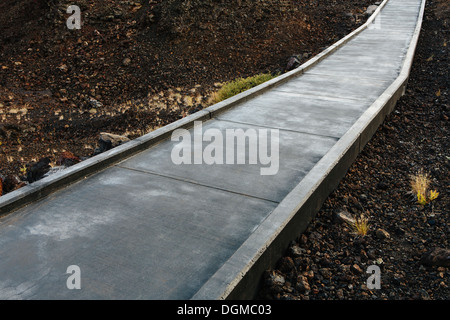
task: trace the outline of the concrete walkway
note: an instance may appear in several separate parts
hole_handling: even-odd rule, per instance
[[[384,2],[376,19],[301,68],[248,92],[212,107],[175,124],[69,169],[63,176],[50,177],[31,186],[0,198],[4,216],[0,220],[0,299],[201,299],[248,298],[254,294],[262,271],[276,261],[289,241],[302,232],[386,114],[390,111],[404,88],[422,19],[424,0],[391,0]],[[194,120],[202,121],[202,133],[212,132],[226,136],[226,130],[240,129],[248,133],[260,133],[266,128],[272,141],[269,147],[279,146],[279,161],[276,175],[261,175],[261,169],[270,166],[260,162],[251,165],[246,142],[245,164],[174,164],[172,153],[181,143],[170,139],[173,129],[190,127],[192,153],[200,152],[212,142],[195,146],[197,128],[192,128]],[[66,282],[77,283],[77,273],[67,273],[68,266],[79,266],[81,289],[69,290]],[[78,177],[94,167],[86,178],[67,186],[57,181]],[[224,144],[224,156],[244,145],[228,148]],[[122,161],[108,161],[118,154],[122,154]],[[8,213],[5,208],[13,208],[14,212]],[[21,208],[25,201],[32,202]]]

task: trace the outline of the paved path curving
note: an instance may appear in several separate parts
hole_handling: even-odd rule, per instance
[[[400,79],[409,68],[423,13],[423,0],[390,0],[382,4],[383,8],[373,23],[362,29],[311,62],[308,68],[296,70],[256,89],[203,111],[183,121],[183,126],[192,127],[192,120],[202,120],[202,132],[221,133],[225,138],[227,129],[240,129],[247,133],[269,131],[273,146],[279,145],[279,163],[271,162],[276,175],[261,175],[261,169],[269,166],[261,163],[250,165],[247,152],[244,164],[198,165],[175,165],[171,156],[179,141],[171,141],[170,136],[176,125],[163,128],[164,138],[135,154],[104,168],[100,167],[119,152],[125,154],[154,136],[142,138],[79,166],[93,166],[100,171],[38,199],[58,178],[53,178],[0,198],[0,206],[17,210],[0,218],[0,299],[199,299],[248,298],[254,293],[262,271],[282,254],[283,247],[305,227],[383,118],[401,94],[407,78]],[[67,273],[67,268],[73,265],[79,266],[81,289],[68,290],[67,281],[78,275]],[[36,199],[24,207],[19,207],[27,198]],[[224,156],[234,150],[224,146]],[[196,128],[189,129],[193,139]],[[78,171],[78,166],[65,175]],[[211,143],[203,142],[202,149]]]

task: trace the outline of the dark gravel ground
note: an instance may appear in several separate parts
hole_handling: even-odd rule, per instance
[[[293,300],[448,300],[450,296],[448,279],[450,262],[449,229],[449,202],[448,198],[449,176],[448,172],[450,160],[448,134],[449,101],[448,52],[450,6],[446,0],[427,1],[423,26],[406,95],[400,99],[395,110],[385,121],[351,167],[339,186],[328,198],[308,229],[293,242],[274,269],[266,271],[258,299]],[[431,181],[430,188],[439,192],[438,198],[424,206],[417,203],[417,199],[411,191],[410,176],[420,171],[428,173]],[[365,215],[369,220],[369,231],[366,236],[356,236],[338,216],[339,212],[346,212],[354,216]],[[370,276],[366,271],[373,264],[380,268],[381,289],[368,290],[367,281]]]

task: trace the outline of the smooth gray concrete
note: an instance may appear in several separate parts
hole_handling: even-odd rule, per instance
[[[218,119],[232,121],[238,123],[244,123],[249,122],[261,126],[268,127],[329,137],[339,138],[352,126],[354,122],[364,111],[361,106],[365,104],[369,104],[376,99],[364,98],[356,98],[352,99],[346,98],[326,96],[319,96],[311,95],[305,92],[301,93],[286,92],[279,90],[275,90],[254,99],[238,108],[218,116]],[[255,115],[249,120],[247,116],[250,111],[255,111]],[[339,122],[334,121],[339,118]]]
[[[2,221],[0,243],[1,268],[0,299],[10,299],[189,299],[216,270],[216,266],[224,263],[251,233],[268,215],[276,207],[276,203],[154,175],[113,167],[58,193],[54,194],[24,210],[9,216]],[[78,265],[81,270],[81,290],[67,290],[66,285],[66,270],[69,265]],[[236,202],[241,207],[240,215],[236,211]]]
[[[231,150],[224,145],[222,158],[224,165],[204,165],[200,164],[184,165],[175,165],[171,159],[171,152],[180,141],[168,141],[160,144],[158,148],[148,150],[119,164],[120,167],[157,174],[174,179],[194,182],[198,184],[276,202],[280,202],[300,181],[305,175],[329,150],[336,143],[337,138],[320,136],[284,130],[279,132],[279,138],[276,142],[279,146],[280,162],[278,166],[278,172],[274,175],[261,175],[261,168],[270,168],[270,164],[264,165],[260,163],[250,165],[249,158],[249,139],[245,140],[245,145],[240,143],[231,149],[237,155],[238,149],[245,150],[245,164],[238,164],[237,159],[232,163],[227,163],[225,157]],[[225,138],[225,130],[230,130],[240,129],[246,132],[252,128],[256,134],[260,129],[266,128],[246,124],[217,120],[212,120],[202,124],[203,133],[210,129],[219,130]],[[200,146],[203,151],[210,142],[203,142]],[[192,139],[186,142],[190,144],[195,142],[192,133]],[[257,134],[252,137],[257,138]],[[270,135],[268,130],[268,139]]]
[[[121,158],[116,155],[127,150],[125,146],[100,157],[99,165],[114,156],[116,160],[96,173],[0,218],[0,299],[203,299],[248,298],[254,293],[263,270],[275,262],[291,239],[302,232],[346,170],[403,90],[419,31],[424,2],[419,0],[392,0],[383,2],[378,29],[369,28],[353,35],[350,40],[302,74],[236,103],[230,108],[211,107],[182,125],[165,128],[163,133],[137,139],[127,148],[140,151]],[[185,147],[190,161],[212,144],[206,139],[196,145],[197,138],[208,132],[226,137],[227,130],[241,130],[249,134],[246,141],[228,145],[226,139],[220,147],[225,164],[188,164],[174,164],[173,151]],[[275,175],[261,175],[261,169],[271,166],[258,162],[250,165],[250,141],[257,141],[263,130],[268,130],[270,143],[279,146],[279,161]],[[66,282],[70,275],[65,272],[72,264],[80,267],[81,290],[68,290]],[[235,153],[234,163],[226,163],[226,154]],[[192,125],[195,120],[202,120],[202,132]],[[172,131],[185,127],[189,131],[181,131],[171,140]],[[237,156],[243,153],[244,164],[237,164]],[[182,133],[190,135],[188,140],[180,139]],[[0,202],[14,199],[13,194]]]

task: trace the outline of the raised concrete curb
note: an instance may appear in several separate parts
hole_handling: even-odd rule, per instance
[[[209,281],[201,288],[193,298],[198,300],[211,299],[225,300],[252,299],[256,297],[262,276],[265,270],[274,266],[284,253],[289,244],[294,238],[303,233],[326,199],[337,186],[353,162],[388,114],[393,111],[397,101],[405,92],[417,44],[419,38],[426,1],[422,0],[421,7],[417,24],[399,76],[357,121],[352,127],[332,148],[287,196],[249,238]],[[389,1],[384,1],[380,9]],[[365,27],[372,22],[368,21]],[[379,10],[373,14],[378,14]]]
[[[204,121],[210,119],[231,108],[286,82],[291,79],[301,75],[318,63],[341,47],[355,36],[371,25],[375,20],[378,14],[389,0],[385,0],[367,21],[357,29],[299,67],[280,76],[244,92],[177,121],[111,150],[91,158],[57,173],[0,197],[0,217],[10,213],[67,186],[85,178],[117,163],[163,141],[171,136],[172,132],[178,129],[188,129],[193,127],[195,121]]]

